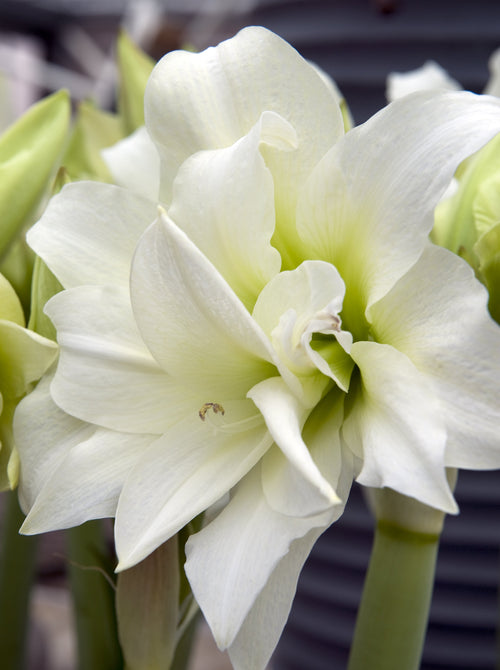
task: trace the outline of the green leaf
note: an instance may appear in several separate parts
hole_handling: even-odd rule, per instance
[[[44,194],[48,184],[61,155],[66,141],[70,117],[69,95],[64,91],[60,91],[43,100],[32,107],[0,137],[0,258],[3,257],[19,231],[34,212]]]
[[[147,81],[154,65],[154,61],[137,47],[123,31],[118,38],[117,47],[117,56],[120,81],[119,88],[118,108],[122,121],[125,134],[130,134],[144,123],[144,93]]]
[[[101,150],[114,144],[123,137],[120,120],[116,115],[100,110],[90,101],[85,101],[80,104],[69,145],[62,162],[71,180],[91,179],[108,182],[112,181],[111,176],[101,156]]]

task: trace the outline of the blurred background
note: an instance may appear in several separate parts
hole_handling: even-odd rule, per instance
[[[364,121],[384,104],[385,79],[389,72],[410,70],[430,59],[436,60],[467,89],[481,92],[488,77],[487,60],[500,41],[500,4],[495,0],[312,0],[0,0],[0,70],[16,91],[14,106],[16,112],[35,96],[66,85],[76,100],[92,96],[101,104],[112,104],[113,50],[117,31],[123,26],[138,44],[157,59],[170,50],[188,45],[198,50],[217,43],[246,25],[264,25],[279,34],[333,76],[348,100],[356,122]]]
[[[169,51],[185,46],[199,50],[233,35],[245,25],[264,25],[285,38],[307,58],[317,63],[336,80],[350,107],[355,123],[361,123],[386,104],[385,93],[386,79],[389,72],[412,70],[433,59],[466,89],[481,93],[488,79],[488,58],[500,44],[500,2],[494,0],[188,0],[0,0],[0,131],[40,97],[61,87],[68,88],[75,103],[91,97],[102,107],[113,110],[115,90],[114,47],[119,29],[125,29],[136,43],[156,60]],[[494,670],[497,656],[496,630],[498,618],[497,587],[500,563],[500,478],[497,473],[461,473],[457,493],[462,515],[447,521],[440,554],[437,582],[422,670]],[[344,517],[321,538],[303,573],[291,617],[273,661],[273,670],[340,670],[344,669],[371,543],[372,522],[359,490],[355,487]],[[41,538],[37,586],[32,605],[31,657],[29,670],[76,670],[70,600],[66,588],[65,573],[67,565],[64,537],[56,533]],[[205,626],[200,627],[191,670],[225,670],[230,667],[226,657],[217,653]]]

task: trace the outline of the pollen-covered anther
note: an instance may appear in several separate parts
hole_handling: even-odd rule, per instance
[[[222,405],[216,402],[208,402],[203,404],[198,413],[199,417],[204,422],[208,411],[211,410],[216,414],[224,415],[225,411]]]

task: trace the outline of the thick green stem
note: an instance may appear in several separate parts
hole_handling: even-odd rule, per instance
[[[123,663],[118,640],[115,609],[114,604],[115,595],[113,587],[106,579],[104,574],[113,575],[113,569],[106,543],[101,522],[93,521],[68,531],[68,543],[70,556],[69,573],[71,587],[73,595],[78,643],[78,670],[121,670]]]
[[[373,549],[366,578],[347,670],[419,670],[433,588],[435,567],[439,543],[439,534],[422,533],[404,529],[383,520],[377,524]]]
[[[34,576],[36,557],[36,537],[19,536],[19,529],[25,517],[20,510],[15,492],[5,493],[5,500],[6,504],[4,517],[1,550],[0,575],[0,657],[2,666],[11,670],[21,670],[24,666],[24,661],[26,646],[26,632],[28,617],[29,596]]]

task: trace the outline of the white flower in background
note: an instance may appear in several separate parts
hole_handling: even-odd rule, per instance
[[[427,61],[423,66],[407,72],[393,72],[388,75],[386,85],[386,98],[390,102],[409,94],[426,90],[462,90],[463,86],[450,76],[447,71],[434,61]],[[500,49],[497,49],[489,58],[489,63],[490,76],[484,90],[484,94],[500,97]]]
[[[461,85],[455,80],[437,63],[433,61],[427,61],[424,65],[417,69],[402,73],[396,72],[390,73],[387,78],[386,87],[386,96],[388,101],[393,101],[404,96],[418,91],[431,90],[453,91],[462,89]]]
[[[28,514],[23,530],[32,533],[75,525],[94,517],[115,516],[116,545],[122,569],[141,560],[189,521],[231,492],[230,502],[187,544],[187,575],[220,647],[228,647],[235,669],[262,669],[275,647],[288,613],[300,569],[318,535],[341,514],[353,476],[366,486],[391,488],[450,513],[457,509],[445,475],[445,467],[492,468],[500,466],[498,393],[500,332],[487,315],[485,292],[464,262],[427,241],[434,208],[458,163],[500,131],[500,102],[463,93],[416,95],[389,106],[365,124],[344,135],[341,113],[331,89],[289,45],[265,29],[251,28],[201,54],[173,52],[156,65],[145,93],[146,126],[154,147],[143,131],[107,156],[122,187],[93,183],[72,183],[54,198],[28,240],[66,288],[45,307],[57,330],[61,353],[55,376],[44,380],[22,404],[15,418],[22,462],[21,501]]]

